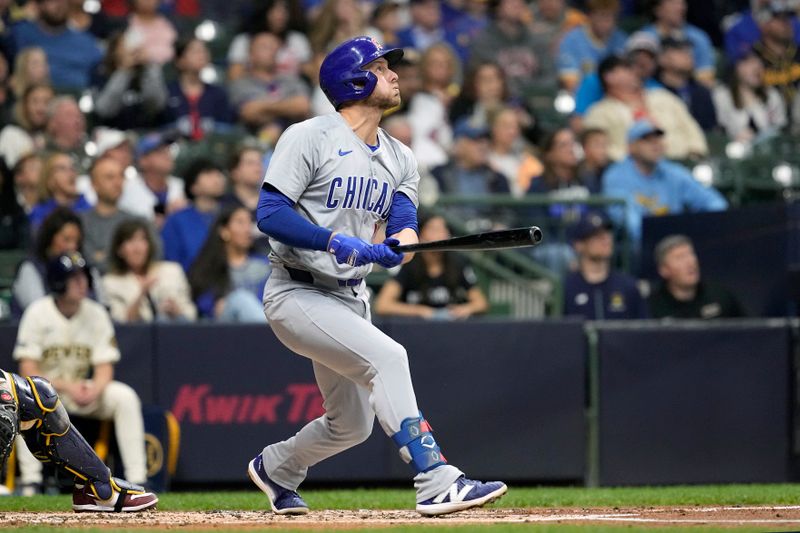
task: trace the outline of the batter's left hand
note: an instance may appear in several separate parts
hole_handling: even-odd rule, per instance
[[[374,262],[385,268],[391,268],[401,264],[405,255],[401,252],[395,252],[389,247],[400,244],[400,240],[393,238],[386,238],[382,244],[376,244],[372,246],[372,252],[373,262]]]

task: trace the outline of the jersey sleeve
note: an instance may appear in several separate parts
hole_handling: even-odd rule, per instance
[[[415,207],[419,207],[418,189],[420,178],[417,162],[410,149],[406,146],[402,146],[403,163],[403,172],[404,174],[397,191],[406,195],[413,203]]]
[[[39,310],[39,306],[35,303],[30,305],[22,315],[18,329],[17,337],[13,353],[13,359],[17,361],[24,359],[28,359],[38,361],[42,360],[42,342],[41,331],[43,315]]]
[[[310,183],[314,173],[317,149],[315,145],[313,132],[299,123],[288,128],[280,137],[270,161],[263,182],[271,185],[294,202],[298,200]]]
[[[92,348],[91,363],[94,365],[105,363],[115,363],[119,361],[120,355],[112,323],[109,316],[102,307],[98,307],[93,322],[96,331],[94,336],[95,342]]]

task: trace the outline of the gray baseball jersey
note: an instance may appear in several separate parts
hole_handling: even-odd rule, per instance
[[[314,224],[370,242],[379,226],[387,218],[394,194],[401,191],[417,205],[417,187],[420,179],[415,159],[410,149],[378,128],[379,146],[374,152],[357,136],[338,112],[313,118],[289,127],[279,139],[265,175],[264,182],[273,186],[296,203],[294,210]],[[330,253],[291,247],[270,237],[271,250],[270,261],[342,279],[363,278],[371,271],[371,264],[359,267],[338,264]]]

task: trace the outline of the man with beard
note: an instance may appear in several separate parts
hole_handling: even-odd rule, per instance
[[[101,60],[103,56],[102,52],[94,38],[88,33],[72,29],[67,25],[68,17],[68,0],[36,0],[39,15],[38,19],[21,21],[13,26],[10,31],[10,41],[13,55],[26,48],[37,46],[43,48],[47,56],[52,83],[57,89],[80,90],[88,87],[92,70]]]
[[[401,104],[398,76],[391,68],[403,55],[402,49],[385,49],[370,37],[356,37],[338,46],[321,62],[320,86],[338,113],[317,117],[290,127],[279,140],[264,178],[257,214],[259,228],[270,237],[272,272],[264,291],[265,313],[276,336],[291,350],[310,359],[324,402],[325,414],[301,428],[295,436],[262,449],[247,466],[250,479],[267,495],[272,511],[278,514],[306,514],[310,508],[296,491],[310,467],[369,438],[375,417],[415,472],[416,511],[424,515],[439,515],[484,505],[507,492],[505,483],[468,480],[458,468],[448,464],[417,404],[405,349],[370,322],[369,291],[364,281],[374,262],[388,269],[411,259],[411,255],[393,251],[392,245],[418,243],[417,213],[419,173],[412,151],[378,127],[384,112]],[[372,244],[378,229],[385,224],[386,241]]]

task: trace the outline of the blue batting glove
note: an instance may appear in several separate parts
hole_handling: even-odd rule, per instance
[[[327,248],[329,253],[333,254],[339,264],[347,264],[354,267],[362,266],[373,261],[372,246],[366,242],[358,238],[339,233],[336,233],[330,240]]]
[[[401,252],[395,252],[389,247],[400,244],[400,240],[393,238],[386,238],[382,244],[376,244],[372,246],[373,261],[381,266],[385,268],[391,268],[401,264],[405,255]]]

